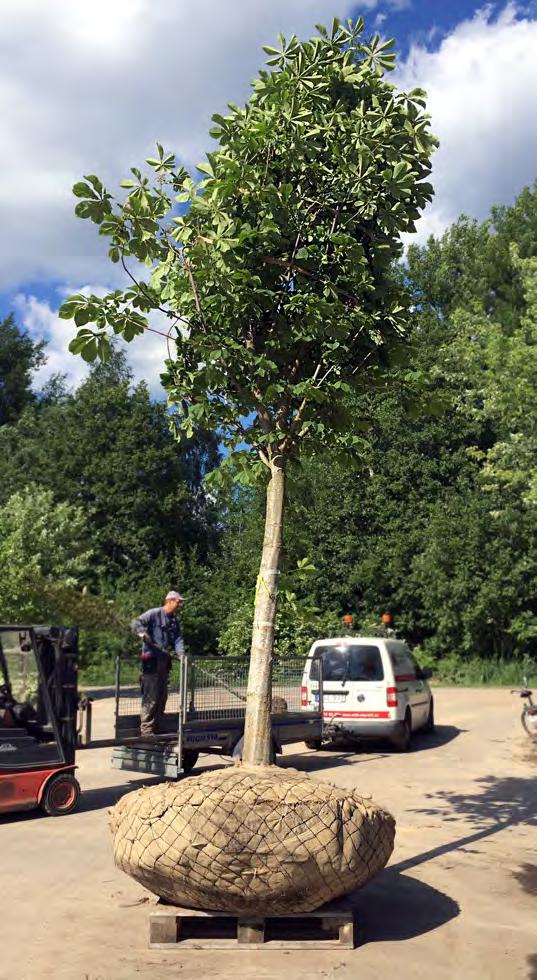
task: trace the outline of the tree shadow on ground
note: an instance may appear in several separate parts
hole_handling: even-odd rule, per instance
[[[537,865],[529,863],[524,863],[516,870],[512,871],[512,876],[518,883],[524,891],[533,896],[537,896]]]
[[[354,909],[361,942],[398,941],[410,939],[436,929],[460,914],[460,907],[453,899],[424,882],[402,874],[390,867],[369,884],[347,897]]]
[[[536,954],[532,954],[527,958],[528,970],[527,980],[537,980],[537,952]]]
[[[511,777],[499,778],[493,775],[487,775],[476,780],[476,785],[480,790],[474,794],[462,794],[447,790],[443,790],[428,794],[426,798],[431,801],[431,805],[414,811],[430,815],[446,815],[446,819],[455,820],[461,818],[478,828],[497,825],[507,826],[520,823],[537,824],[537,782],[535,778]]]
[[[537,826],[537,783],[535,779],[514,777],[500,778],[490,775],[477,780],[478,791],[473,794],[462,794],[444,790],[429,794],[430,806],[414,809],[415,813],[442,817],[444,821],[456,825],[459,820],[473,828],[472,832],[410,857],[391,866],[364,888],[349,897],[357,912],[358,921],[362,921],[366,941],[393,940],[410,938],[435,928],[459,914],[459,907],[452,899],[428,885],[406,876],[402,872],[454,851],[516,825]],[[524,865],[514,875],[524,889],[533,893],[535,886],[535,865]],[[528,959],[529,980],[537,980],[537,954]]]
[[[480,790],[474,794],[462,794],[447,790],[443,790],[428,794],[429,806],[413,809],[414,813],[441,817],[444,823],[455,825],[460,821],[474,828],[472,832],[398,863],[392,870],[402,871],[491,836],[509,827],[517,825],[537,826],[537,781],[533,778],[509,777],[499,778],[489,774],[475,781]]]

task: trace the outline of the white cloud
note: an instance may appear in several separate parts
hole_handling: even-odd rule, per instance
[[[82,358],[71,355],[68,351],[68,345],[73,336],[73,331],[69,329],[66,321],[58,318],[57,313],[47,301],[40,300],[34,296],[20,293],[14,297],[14,308],[18,324],[24,328],[33,340],[45,340],[47,345],[46,351],[47,361],[34,375],[34,386],[38,391],[54,374],[66,374],[69,386],[75,387],[87,376],[89,368]]]
[[[68,346],[75,335],[74,323],[59,318],[57,310],[49,302],[21,292],[14,297],[14,308],[17,321],[34,340],[46,340],[47,361],[34,375],[34,389],[39,390],[55,374],[64,374],[69,387],[75,388],[89,375],[89,365],[78,355],[70,354]],[[119,345],[126,350],[135,382],[146,381],[154,398],[165,398],[159,379],[167,353],[167,340],[161,333],[147,332],[130,345],[118,340]],[[150,325],[157,331],[167,332],[169,321],[162,315],[157,313],[150,318]],[[107,290],[100,286],[88,285],[75,291],[90,294],[103,295]],[[69,294],[76,290],[66,289],[61,293]]]
[[[158,139],[190,165],[200,160],[211,144],[207,134],[212,113],[249,96],[249,83],[266,59],[261,44],[274,43],[277,33],[309,35],[317,22],[352,14],[353,0],[263,0],[111,0],[0,0],[2,34],[0,68],[0,154],[3,170],[0,192],[2,231],[0,238],[0,291],[19,290],[13,304],[19,320],[34,337],[48,340],[48,361],[36,380],[41,385],[53,372],[65,372],[73,385],[88,373],[83,361],[66,350],[73,333],[73,323],[59,320],[54,304],[32,296],[32,283],[46,283],[62,295],[80,291],[80,283],[99,282],[107,289],[122,282],[122,271],[108,262],[105,241],[97,235],[94,224],[75,218],[71,185],[85,173],[97,173],[115,190],[130,166],[142,162]],[[162,394],[158,379],[166,349],[166,339],[150,333],[129,346],[129,359],[137,379],[145,377],[155,394]],[[374,10],[379,0],[364,0],[361,8]],[[389,6],[398,7],[408,0],[390,0]]]
[[[309,36],[317,22],[352,14],[352,0],[268,0],[153,0],[0,0],[2,35],[0,70],[0,153],[3,169],[0,197],[3,230],[0,247],[0,289],[9,289],[31,281],[107,281],[111,274],[103,240],[97,236],[95,227],[74,217],[71,185],[85,173],[97,173],[115,188],[130,166],[141,162],[158,140],[195,164],[211,146],[207,133],[212,113],[249,96],[249,83],[265,60],[261,44],[274,42],[278,31]],[[362,8],[374,9],[379,0],[364,0]],[[399,6],[402,0],[391,0],[390,6]]]
[[[32,296],[32,281],[55,285],[97,282],[108,288],[117,284],[118,269],[106,258],[106,244],[96,233],[95,225],[74,218],[71,185],[85,173],[96,172],[114,188],[131,165],[141,162],[158,140],[178,152],[186,163],[197,162],[211,145],[206,136],[211,113],[248,97],[249,82],[263,62],[262,44],[273,41],[278,31],[308,35],[316,22],[351,14],[356,4],[351,0],[335,0],[328,10],[326,0],[208,0],[202,5],[191,0],[35,0],[0,0],[2,39],[0,66],[0,153],[4,170],[0,184],[0,291],[19,290],[15,311],[33,335],[49,338],[49,362],[44,372],[66,371],[73,384],[84,375],[84,363],[66,352],[73,325],[59,319],[53,305]],[[441,146],[434,159],[435,200],[418,226],[420,240],[431,231],[438,234],[463,211],[484,218],[492,202],[510,202],[522,186],[536,178],[537,140],[533,103],[537,82],[537,21],[510,3],[495,20],[487,7],[446,36],[436,51],[416,45],[393,79],[404,88],[423,87],[429,91],[429,107]],[[157,394],[165,340],[149,333],[128,348],[136,377],[145,377]],[[388,8],[408,7],[410,0],[365,0],[366,28]]]
[[[397,71],[395,82],[405,89],[422,86],[428,93],[428,109],[432,118],[432,129],[440,140],[440,147],[434,156],[432,182],[435,188],[435,198],[418,225],[417,240],[423,241],[430,233],[438,235],[463,212],[481,219],[487,216],[491,205],[498,203],[511,203],[523,186],[532,183],[537,176],[537,133],[534,104],[537,87],[537,20],[520,15],[515,4],[509,2],[497,18],[493,19],[490,7],[485,7],[470,20],[462,22],[442,42],[437,51],[430,51],[420,46],[412,48],[406,61]]]

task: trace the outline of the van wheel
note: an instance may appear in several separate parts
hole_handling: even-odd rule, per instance
[[[435,700],[431,699],[429,710],[426,722],[422,730],[425,733],[434,733],[435,729],[434,706],[434,701]]]
[[[411,723],[409,714],[407,712],[403,721],[399,724],[396,732],[391,739],[391,743],[397,752],[408,752],[410,748],[411,736]]]
[[[319,751],[322,747],[322,743],[321,739],[308,739],[310,740],[305,740],[305,744],[307,748],[315,751]]]

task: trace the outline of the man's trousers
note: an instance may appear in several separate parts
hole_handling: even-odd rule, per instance
[[[169,659],[164,656],[158,656],[149,666],[154,669],[147,670],[148,664],[141,676],[142,701],[141,714],[141,735],[146,736],[160,733],[168,694]]]

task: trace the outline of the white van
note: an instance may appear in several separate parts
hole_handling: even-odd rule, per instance
[[[411,733],[419,729],[426,732],[434,731],[434,702],[427,680],[432,675],[429,669],[420,669],[405,642],[388,636],[349,636],[314,641],[308,654],[302,682],[301,701],[303,709],[308,710],[322,698],[323,706],[323,741],[332,741],[369,738],[387,738],[400,751],[407,751],[410,745]],[[311,748],[320,749],[322,742],[317,740],[305,743]],[[320,691],[320,674],[323,679]]]

